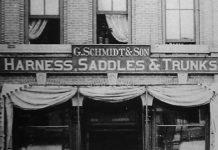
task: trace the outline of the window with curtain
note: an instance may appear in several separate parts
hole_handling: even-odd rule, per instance
[[[97,43],[100,44],[123,44],[128,43],[129,30],[128,19],[128,0],[97,0]]]
[[[155,131],[153,137],[153,145],[151,145],[157,149],[164,150],[209,150],[209,114],[210,114],[208,105],[201,106],[195,107],[188,107],[174,106],[160,102],[156,101],[153,108],[153,124]]]
[[[166,35],[166,43],[186,43],[186,44],[190,43],[192,44],[196,42],[195,32],[196,24],[195,18],[196,18],[195,10],[196,8],[195,4],[195,0],[165,0],[165,15]]]
[[[57,0],[28,0],[29,11],[28,24],[28,35],[27,35],[29,43],[34,44],[59,44],[61,40],[60,35],[61,37],[61,32],[60,28],[61,24],[60,8],[61,1]]]

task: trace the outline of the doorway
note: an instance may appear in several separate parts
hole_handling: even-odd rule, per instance
[[[83,137],[86,150],[119,150],[123,149],[128,150],[140,150],[142,147],[142,123],[141,113],[142,107],[140,98],[136,98],[125,102],[115,103],[97,102],[93,100],[88,99],[84,101],[84,115],[85,117],[83,121]]]
[[[138,136],[137,132],[131,131],[103,131],[99,132],[90,132],[89,139],[90,137],[89,144],[89,150],[119,150],[123,149],[128,150],[137,150],[138,148]]]

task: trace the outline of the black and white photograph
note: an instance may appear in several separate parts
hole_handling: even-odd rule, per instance
[[[218,150],[218,0],[0,0],[0,150]]]

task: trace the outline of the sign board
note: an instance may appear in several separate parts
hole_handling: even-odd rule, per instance
[[[150,57],[150,46],[146,45],[72,45],[72,52],[69,56],[53,57],[38,55],[34,55],[34,57],[22,56],[16,56],[0,57],[0,72],[5,73],[35,73],[39,72],[52,73],[176,73],[180,72],[191,73],[218,73],[218,59],[214,57],[207,57],[209,58],[201,57]]]
[[[204,58],[194,57],[190,58],[178,57],[172,58],[168,57],[164,58],[137,57],[92,57],[84,57],[79,57],[8,57],[0,58],[0,72],[11,73],[18,72],[24,73],[47,72],[56,73],[54,72],[71,73],[106,73],[110,72],[121,73],[176,73],[180,72],[195,73],[218,73],[218,58]]]
[[[82,57],[86,56],[87,57],[142,57],[149,56],[150,54],[150,46],[148,45],[110,45],[102,45],[98,44],[100,45],[73,45],[72,48],[72,54],[73,56]]]

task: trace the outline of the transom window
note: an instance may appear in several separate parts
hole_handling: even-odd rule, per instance
[[[128,15],[128,0],[97,0],[97,43],[100,44],[124,44],[128,43],[129,30]]]
[[[195,4],[194,0],[165,0],[166,17],[165,22],[166,20],[166,42],[169,43],[173,42],[184,43],[195,43],[195,18],[194,16]]]

